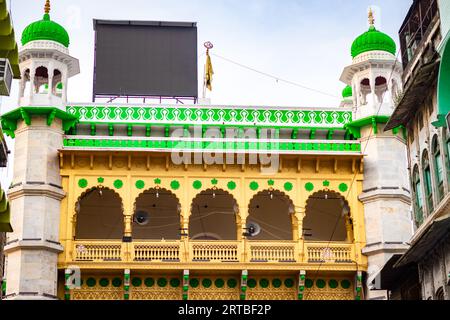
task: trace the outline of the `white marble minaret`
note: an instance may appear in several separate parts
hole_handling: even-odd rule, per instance
[[[13,181],[8,194],[11,204],[11,223],[15,232],[9,234],[5,251],[7,259],[6,278],[7,284],[6,299],[57,299],[57,256],[63,249],[59,241],[60,201],[65,195],[61,186],[61,178],[59,172],[58,149],[62,148],[64,130],[73,125],[76,121],[65,112],[66,95],[69,78],[79,73],[79,61],[70,56],[68,51],[69,39],[67,32],[62,26],[50,20],[50,4],[47,0],[43,19],[31,24],[24,30],[22,38],[22,47],[19,53],[19,59],[21,75],[19,101],[19,108],[3,116],[8,124],[10,135],[15,137],[14,166]]]
[[[393,113],[396,97],[401,90],[402,82],[401,78],[402,68],[400,62],[395,58],[396,46],[394,41],[387,35],[375,29],[372,11],[369,15],[370,29],[356,39],[352,47],[353,63],[345,68],[340,80],[352,87],[353,95],[353,122],[348,127],[362,142],[362,148],[365,154],[364,163],[364,177],[363,192],[360,196],[360,200],[364,205],[367,246],[363,249],[363,253],[368,256],[369,266],[368,274],[369,282],[383,267],[393,254],[406,252],[407,244],[412,234],[410,206],[410,186],[407,167],[407,150],[404,131],[400,128],[392,131],[384,132],[384,128],[389,117]],[[386,293],[369,291],[369,299],[383,297]]]

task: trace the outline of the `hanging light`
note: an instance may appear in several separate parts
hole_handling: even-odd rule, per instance
[[[327,199],[328,201],[328,194],[326,193],[324,197],[326,201]]]

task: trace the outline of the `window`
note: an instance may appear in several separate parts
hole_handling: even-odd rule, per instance
[[[419,167],[416,165],[413,172],[413,188],[415,196],[415,217],[416,225],[419,227],[423,222],[423,206],[422,193],[420,177],[419,172]]]
[[[441,156],[440,147],[437,134],[435,135],[433,139],[433,153],[435,170],[437,186],[438,186],[438,196],[439,202],[442,201],[444,194],[444,179],[443,164]]]
[[[433,201],[432,182],[430,165],[429,160],[428,151],[425,150],[425,151],[422,158],[422,164],[424,176],[425,189],[426,197],[428,208],[428,214],[430,214],[434,211]]]

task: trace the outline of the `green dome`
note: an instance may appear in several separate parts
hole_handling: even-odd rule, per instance
[[[367,32],[361,35],[353,42],[351,50],[352,57],[354,58],[360,54],[365,52],[372,51],[385,51],[390,53],[394,55],[396,54],[396,45],[394,41],[391,37],[386,34],[379,31],[372,25]]]
[[[39,40],[49,40],[57,42],[61,44],[66,47],[68,47],[70,42],[68,33],[62,26],[55,22],[50,20],[50,15],[46,13],[43,17],[43,19],[30,24],[25,29],[22,34],[22,40],[21,38],[22,46],[32,41]]]
[[[350,86],[346,86],[343,91],[342,94],[343,98],[349,98],[353,96],[352,87]]]

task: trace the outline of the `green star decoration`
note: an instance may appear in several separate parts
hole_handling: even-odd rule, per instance
[[[211,180],[212,185],[217,185],[218,184],[218,180],[216,179],[212,179],[214,180]]]
[[[154,180],[154,183],[157,185],[161,184],[161,179],[158,178]]]
[[[104,180],[106,180],[102,177],[100,177],[97,179],[98,183],[104,183]]]
[[[326,180],[326,181],[323,182],[323,186],[325,187],[329,187],[330,186],[330,182]]]
[[[270,186],[274,186],[275,185],[275,181],[271,179],[272,180],[268,180],[268,185]]]

